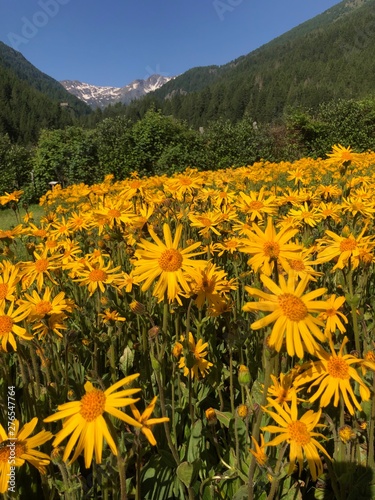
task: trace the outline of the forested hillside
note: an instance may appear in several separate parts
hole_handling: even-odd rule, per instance
[[[39,135],[39,131],[45,128],[58,128],[73,124],[78,117],[91,112],[89,107],[66,91],[57,81],[41,72],[30,63],[18,52],[0,42],[0,134],[7,134],[13,142],[25,144],[32,144],[36,142]],[[60,104],[64,102],[64,108]]]
[[[375,57],[375,40],[373,34],[375,30],[375,0],[359,0],[355,1],[344,1],[247,55],[220,67],[195,68],[178,77],[141,101],[133,103],[122,111],[131,118],[142,116],[152,103],[161,108],[163,112],[185,120],[194,127],[204,126],[211,120],[222,118],[236,121],[248,116],[258,121],[269,122],[278,118],[288,109],[297,107],[316,108],[319,104],[337,99],[363,98],[375,95]]]

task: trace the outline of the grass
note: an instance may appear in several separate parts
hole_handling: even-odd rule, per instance
[[[26,212],[20,205],[18,214],[12,209],[6,209],[0,210],[0,230],[6,230],[10,229],[23,221]],[[37,204],[29,206],[28,211],[33,213],[33,217],[34,223],[38,223],[40,219],[44,213],[44,209]]]

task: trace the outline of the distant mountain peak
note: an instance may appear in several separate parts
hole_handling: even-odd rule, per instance
[[[60,82],[66,90],[80,99],[93,108],[104,108],[111,104],[115,104],[119,102],[126,104],[145,95],[158,89],[173,78],[155,74],[145,79],[137,79],[122,87],[98,86],[92,84],[81,82],[77,80],[64,80]]]

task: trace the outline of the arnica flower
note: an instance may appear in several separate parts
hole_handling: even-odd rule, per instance
[[[240,212],[245,213],[248,217],[250,221],[260,220],[261,221],[265,215],[273,215],[277,213],[276,197],[273,195],[266,197],[264,195],[264,187],[262,187],[259,192],[251,191],[248,195],[241,191],[239,193],[239,197],[235,205],[239,208]]]
[[[0,427],[0,493],[5,493],[8,489],[8,482],[11,476],[10,471],[11,464],[17,467],[22,466],[26,461],[38,469],[40,473],[45,474],[46,470],[46,466],[50,463],[50,456],[35,449],[35,448],[43,444],[53,437],[52,433],[43,430],[35,435],[30,437],[36,426],[38,421],[38,417],[34,417],[30,422],[26,424],[19,431],[19,424],[18,420],[14,420],[8,436],[1,424]],[[14,457],[14,465],[12,463]]]
[[[227,273],[222,269],[221,269],[211,262],[210,261],[204,269],[193,269],[189,271],[189,276],[192,280],[190,284],[191,292],[196,297],[195,302],[198,308],[202,308],[206,301],[208,302],[209,306],[215,305],[223,300],[223,295],[231,289],[237,289],[233,279],[229,281],[226,279]]]
[[[22,266],[22,285],[23,289],[29,288],[36,280],[37,289],[39,293],[42,289],[45,278],[49,279],[52,283],[57,284],[51,274],[51,271],[55,271],[59,265],[57,263],[58,255],[48,256],[48,249],[44,249],[40,254],[34,252],[35,261],[23,263]]]
[[[293,243],[288,243],[291,238],[297,234],[299,230],[285,227],[277,234],[271,218],[270,217],[264,234],[257,225],[253,223],[252,231],[247,231],[248,240],[243,239],[243,246],[240,250],[245,253],[254,255],[248,260],[248,264],[252,267],[255,272],[260,271],[266,275],[270,276],[275,265],[280,264],[287,272],[288,268],[287,259],[294,259],[297,254],[301,252],[301,246]]]
[[[291,356],[297,355],[300,359],[304,357],[304,351],[314,354],[318,347],[314,337],[324,343],[325,336],[319,327],[325,325],[311,314],[327,309],[326,301],[314,301],[314,299],[324,294],[327,290],[322,288],[303,294],[309,281],[308,275],[295,286],[295,279],[288,275],[288,282],[280,275],[280,286],[277,286],[268,276],[262,275],[261,279],[263,283],[274,295],[249,287],[244,287],[249,294],[260,298],[260,302],[249,302],[243,306],[243,310],[247,312],[255,310],[266,311],[272,313],[251,324],[252,329],[256,330],[274,323],[268,346],[275,348],[279,352],[282,347],[285,336],[287,353]]]
[[[153,291],[153,295],[159,299],[159,302],[163,300],[166,292],[169,303],[177,299],[178,303],[182,303],[178,296],[181,292],[181,287],[187,294],[189,291],[188,278],[187,273],[190,269],[206,265],[206,261],[191,259],[202,252],[190,253],[200,246],[200,242],[196,242],[185,249],[178,248],[182,234],[182,225],[177,226],[173,241],[169,224],[164,224],[163,229],[165,243],[163,243],[153,230],[149,227],[149,232],[155,243],[142,239],[138,249],[136,249],[133,275],[138,277],[137,282],[144,282],[141,289],[143,292],[149,289],[155,280],[158,279]]]
[[[3,205],[4,205],[12,201],[17,202],[18,202],[24,191],[20,190],[16,190],[11,193],[5,192],[5,194],[1,196],[0,197],[0,204]]]
[[[332,270],[340,269],[344,269],[348,264],[350,262],[353,269],[358,267],[360,260],[360,254],[366,247],[368,243],[368,239],[363,238],[363,235],[366,229],[365,227],[357,238],[351,234],[347,234],[340,236],[331,231],[326,230],[326,233],[332,240],[325,238],[318,240],[319,245],[317,258],[315,262],[318,264],[330,261],[334,259],[338,259]]]
[[[17,266],[13,265],[9,260],[5,260],[2,262],[0,262],[0,304],[4,301],[2,300],[14,301],[16,297],[15,294],[16,290],[16,286],[20,278],[19,270]]]
[[[145,436],[151,445],[154,446],[157,444],[156,440],[152,432],[152,427],[153,425],[169,421],[169,417],[151,418],[150,417],[154,410],[157,399],[156,395],[141,415],[139,411],[134,404],[130,405],[131,410],[135,419],[141,426],[141,431]]]
[[[86,268],[78,271],[80,277],[74,280],[80,282],[80,286],[87,286],[91,297],[98,289],[104,294],[107,285],[111,285],[117,278],[121,279],[121,273],[119,272],[120,266],[112,268],[112,262],[108,262],[106,266],[104,260],[100,255],[97,262],[93,264],[87,261],[86,264]]]
[[[295,384],[298,388],[299,385],[309,384],[308,393],[315,387],[317,387],[316,392],[308,399],[312,403],[319,399],[320,407],[327,407],[333,401],[333,405],[337,408],[341,396],[350,414],[354,415],[354,409],[353,405],[360,411],[362,410],[361,406],[357,399],[352,387],[352,383],[357,383],[359,387],[361,399],[367,402],[370,398],[370,390],[361,378],[357,371],[352,365],[356,364],[360,365],[364,363],[362,360],[350,354],[343,354],[348,338],[345,337],[337,354],[335,351],[332,340],[329,341],[331,350],[331,354],[320,347],[315,354],[319,359],[319,361],[311,361],[302,366],[305,370],[295,378]]]
[[[262,427],[262,431],[279,434],[279,435],[265,445],[268,446],[278,446],[282,443],[288,443],[290,447],[289,456],[290,464],[288,474],[292,474],[297,460],[299,468],[299,474],[301,474],[303,466],[304,458],[306,457],[313,481],[316,481],[318,477],[323,471],[323,465],[320,456],[320,452],[330,459],[329,455],[324,448],[315,438],[320,437],[324,439],[323,435],[314,431],[315,427],[326,427],[322,424],[318,424],[321,417],[321,410],[315,413],[311,410],[307,411],[298,419],[297,399],[295,395],[292,400],[291,407],[287,406],[283,407],[276,403],[269,400],[275,411],[265,408],[262,409],[269,414],[278,425],[269,425]]]
[[[59,314],[72,311],[72,306],[71,301],[65,298],[65,293],[63,292],[58,293],[54,298],[51,298],[51,289],[47,286],[44,292],[43,296],[38,295],[37,291],[33,290],[31,294],[25,293],[25,299],[20,299],[19,304],[23,306],[28,312],[31,321],[44,318],[46,316],[50,316],[54,314]]]
[[[180,358],[179,364],[179,368],[183,368],[185,376],[188,376],[190,371],[192,377],[198,378],[200,374],[203,378],[209,370],[213,363],[209,362],[208,360],[204,359],[207,355],[207,351],[205,350],[208,346],[208,342],[204,343],[200,338],[196,344],[195,340],[191,332],[189,332],[189,338],[188,342],[189,354],[191,358],[189,361],[184,356]],[[191,362],[192,366],[187,366]],[[180,340],[183,341],[183,338]]]
[[[135,403],[139,400],[129,397],[142,389],[136,388],[124,389],[115,393],[119,388],[128,385],[140,375],[134,374],[119,381],[104,391],[94,388],[91,382],[87,381],[84,386],[86,392],[80,401],[74,401],[58,406],[58,412],[46,418],[43,422],[51,422],[64,419],[63,428],[57,433],[52,445],[56,447],[67,437],[71,435],[64,451],[63,460],[67,461],[75,445],[76,449],[70,463],[74,462],[84,450],[85,467],[89,469],[95,451],[95,463],[101,463],[102,457],[103,439],[107,442],[113,454],[117,456],[117,448],[113,438],[110,433],[103,415],[107,413],[130,425],[141,428],[141,424],[118,409]]]
[[[339,310],[345,302],[345,297],[341,296],[337,297],[334,293],[327,300],[327,309],[321,313],[320,312],[319,318],[326,322],[325,332],[328,337],[338,329],[341,333],[345,333],[346,329],[344,325],[348,323],[346,316],[341,312]]]
[[[268,459],[268,458],[265,452],[265,447],[266,447],[263,434],[261,434],[260,437],[260,446],[253,436],[251,436],[252,441],[255,448],[256,449],[251,449],[249,450],[251,454],[255,457],[257,464],[261,467],[263,467],[266,463]]]
[[[21,306],[14,310],[15,303],[11,302],[7,308],[5,301],[0,306],[0,338],[1,346],[4,351],[7,351],[8,341],[16,352],[17,348],[16,340],[14,335],[16,335],[24,340],[32,340],[33,336],[27,332],[25,328],[17,325],[27,317],[29,313],[28,310]]]
[[[361,155],[357,153],[354,153],[350,146],[349,147],[345,147],[340,144],[332,146],[332,152],[327,154],[328,159],[324,161],[331,166],[331,164],[338,165],[342,165],[346,166],[350,165],[353,161],[356,162],[360,161]]]
[[[292,401],[292,399],[297,392],[298,392],[294,386],[293,383],[295,376],[295,374],[293,370],[287,374],[280,373],[279,378],[271,374],[271,377],[273,384],[269,386],[267,394],[269,399],[283,406]],[[301,401],[298,397],[296,401]]]

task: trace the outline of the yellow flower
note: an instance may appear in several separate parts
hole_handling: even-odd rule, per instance
[[[20,279],[19,268],[11,263],[9,260],[5,260],[2,262],[0,262],[0,305],[4,300],[13,301],[16,299],[15,293],[16,289],[16,285]]]
[[[65,293],[63,292],[58,293],[54,298],[51,298],[51,289],[47,286],[42,297],[38,295],[37,291],[33,290],[31,295],[25,292],[25,299],[20,299],[17,303],[25,308],[30,316],[30,321],[34,321],[36,319],[41,319],[46,316],[50,316],[54,314],[60,314],[64,312],[72,312],[72,304],[70,300],[65,299]]]
[[[341,145],[342,144],[337,144],[332,147],[332,152],[327,155],[328,159],[324,161],[329,165],[333,164],[336,165],[341,165],[348,166],[352,161],[356,162],[361,159],[361,155],[353,152],[350,146],[347,148]]]
[[[4,205],[12,201],[17,202],[18,202],[20,197],[21,197],[24,192],[25,191],[19,190],[17,190],[11,193],[5,192],[5,195],[0,196],[0,204],[3,205]]]
[[[192,213],[188,215],[190,222],[191,227],[203,228],[199,232],[200,236],[205,236],[207,237],[210,233],[211,229],[216,235],[220,236],[220,232],[214,227],[222,222],[222,211],[209,211],[211,212],[206,212]]]
[[[326,322],[325,332],[328,337],[333,333],[335,333],[337,328],[342,333],[346,332],[346,329],[343,323],[348,323],[346,316],[342,313],[339,310],[345,302],[345,296],[336,297],[333,293],[328,300],[327,298],[327,309],[321,313],[318,317]]]
[[[91,382],[87,381],[85,385],[85,394],[80,401],[74,401],[58,406],[58,412],[46,418],[43,422],[52,422],[64,418],[63,427],[57,434],[52,444],[56,448],[67,437],[71,434],[63,455],[63,460],[67,461],[75,445],[77,446],[70,463],[74,462],[84,450],[85,467],[89,469],[95,451],[95,463],[101,463],[102,455],[103,439],[106,440],[113,454],[117,456],[117,447],[109,431],[103,414],[108,413],[130,425],[141,428],[141,424],[118,409],[133,404],[139,400],[128,397],[142,390],[138,388],[126,389],[116,392],[118,388],[128,385],[140,375],[135,374],[122,379],[104,391],[94,388]]]
[[[0,493],[5,493],[8,489],[8,482],[11,476],[11,466],[19,467],[23,465],[26,461],[38,469],[43,475],[46,471],[45,466],[50,463],[50,456],[35,449],[36,447],[41,445],[53,437],[52,433],[43,430],[35,435],[30,437],[38,422],[38,418],[34,417],[31,421],[26,424],[19,431],[19,424],[18,420],[14,420],[10,426],[7,433],[0,424]]]
[[[327,289],[321,288],[303,295],[309,280],[308,275],[295,286],[295,280],[289,276],[287,283],[282,275],[280,278],[280,286],[277,286],[268,276],[262,275],[261,279],[263,283],[273,294],[269,294],[254,288],[245,287],[249,294],[261,298],[259,302],[249,302],[243,306],[243,310],[247,312],[254,310],[267,311],[272,313],[251,324],[252,329],[256,330],[267,326],[275,322],[269,341],[269,346],[274,348],[279,352],[286,337],[286,349],[290,356],[296,355],[301,359],[304,355],[304,351],[314,354],[318,347],[314,337],[324,343],[325,337],[319,327],[324,326],[322,322],[310,313],[326,310],[327,306],[326,301],[314,301],[314,299],[324,294]]]
[[[25,340],[30,340],[34,337],[27,333],[26,329],[17,324],[26,318],[29,314],[28,310],[23,307],[19,307],[14,311],[15,302],[11,302],[7,310],[6,311],[6,306],[4,301],[0,306],[0,340],[3,351],[7,351],[7,343],[9,342],[15,351],[17,350],[17,346],[14,334]]]
[[[169,303],[176,299],[180,304],[181,302],[178,296],[181,292],[181,288],[187,293],[190,291],[188,283],[188,277],[186,272],[193,268],[205,266],[206,262],[201,260],[192,260],[191,258],[200,253],[189,253],[201,246],[199,241],[184,249],[178,248],[182,233],[182,225],[178,225],[173,241],[170,228],[168,224],[164,224],[163,228],[165,243],[163,243],[153,230],[149,227],[149,232],[155,244],[141,238],[140,249],[136,249],[133,275],[138,277],[138,282],[145,282],[140,290],[144,291],[148,290],[154,281],[158,279],[153,291],[153,295],[159,298],[159,302],[163,300],[166,292]]]
[[[264,192],[265,188],[263,186],[259,192],[251,191],[248,195],[241,191],[239,193],[239,197],[236,205],[242,213],[244,213],[248,216],[250,221],[258,220],[262,222],[264,215],[273,215],[277,213],[276,197],[272,195],[265,199]]]
[[[274,383],[268,389],[268,399],[277,403],[283,406],[288,402],[292,401],[292,397],[298,392],[294,386],[293,383],[296,374],[292,371],[287,374],[280,373],[279,379],[275,376],[271,374],[271,378]]]
[[[117,311],[108,309],[105,309],[104,313],[99,313],[99,317],[101,317],[103,321],[104,324],[117,321],[122,321],[122,322],[126,321],[126,317],[121,317]]]
[[[86,261],[86,268],[77,271],[80,277],[73,280],[80,282],[80,286],[84,286],[87,285],[91,297],[98,288],[103,294],[105,290],[105,285],[111,285],[117,279],[121,279],[121,274],[119,273],[120,265],[111,269],[112,263],[108,262],[106,266],[103,257],[99,256],[98,261],[93,263]]]
[[[152,432],[152,426],[159,423],[168,422],[169,418],[168,417],[154,418],[149,419],[154,410],[157,399],[156,395],[151,402],[141,415],[140,413],[134,404],[130,405],[131,410],[135,419],[141,426],[141,431],[146,437],[149,442],[154,447],[157,443],[154,436]]]
[[[191,332],[189,332],[189,341],[188,339],[189,354],[188,355],[190,359],[188,359],[184,356],[180,358],[179,364],[179,368],[184,368],[184,375],[188,376],[190,371],[192,377],[199,378],[199,372],[203,378],[209,370],[213,363],[209,362],[208,360],[204,359],[207,355],[207,351],[204,350],[208,347],[208,343],[203,343],[203,339],[199,339],[197,343],[195,343],[195,340]]]
[[[189,276],[192,280],[191,284],[190,282],[191,294],[196,297],[195,300],[197,307],[201,309],[206,301],[207,301],[210,306],[220,302],[223,298],[223,294],[231,289],[237,289],[232,280],[228,281],[226,278],[227,274],[224,270],[209,262],[204,269],[193,269],[189,271]]]
[[[266,463],[268,459],[268,458],[265,452],[265,447],[266,447],[263,434],[260,435],[261,444],[259,445],[258,443],[252,435],[251,438],[255,447],[255,450],[249,449],[250,453],[256,458],[256,461],[260,467],[263,467]]]
[[[287,259],[294,259],[297,251],[299,254],[302,248],[298,245],[287,242],[299,231],[296,229],[290,229],[285,227],[277,234],[271,218],[269,217],[267,227],[264,234],[255,223],[253,224],[252,231],[247,231],[248,239],[243,239],[243,246],[240,250],[245,253],[254,254],[249,260],[248,263],[256,273],[259,269],[268,276],[271,275],[273,269],[276,264],[280,263],[287,272],[288,266]]]
[[[277,433],[279,435],[265,445],[268,446],[278,446],[282,443],[288,443],[290,447],[289,456],[290,464],[288,474],[293,472],[297,460],[299,467],[299,474],[301,474],[305,456],[306,457],[313,480],[316,481],[317,477],[323,472],[323,467],[319,452],[320,451],[330,459],[329,455],[323,447],[315,438],[318,437],[325,438],[322,434],[313,431],[315,427],[326,427],[319,423],[321,415],[321,410],[315,413],[311,410],[306,411],[299,419],[298,416],[296,394],[292,400],[291,406],[286,405],[284,408],[275,402],[270,402],[275,411],[272,411],[267,408],[262,409],[269,414],[278,425],[269,425],[261,428],[263,432]]]
[[[47,257],[48,249],[46,249],[40,254],[34,252],[35,261],[31,262],[27,262],[22,264],[22,285],[23,289],[28,288],[36,281],[37,289],[39,293],[43,286],[45,277],[49,279],[52,283],[57,284],[51,275],[51,271],[57,270],[58,265],[56,260],[59,256],[53,256]]]
[[[332,240],[325,238],[318,240],[319,245],[316,263],[322,263],[337,259],[337,262],[333,268],[333,270],[338,269],[342,269],[347,266],[350,262],[353,269],[358,267],[360,260],[361,253],[369,248],[373,248],[374,244],[371,240],[371,237],[362,237],[367,228],[365,227],[357,238],[352,234],[349,231],[344,233],[340,236],[331,231],[326,230],[326,233]]]
[[[332,340],[329,341],[331,350],[331,354],[320,347],[315,354],[319,359],[319,361],[312,361],[304,365],[305,371],[296,377],[295,384],[297,387],[309,383],[308,393],[314,387],[318,387],[315,393],[308,399],[312,403],[320,399],[320,407],[327,407],[333,401],[333,405],[337,408],[341,395],[344,402],[350,413],[354,414],[353,404],[360,412],[362,409],[359,403],[351,385],[352,381],[358,384],[362,400],[366,401],[370,399],[370,391],[352,365],[364,363],[362,359],[357,358],[350,354],[343,354],[345,346],[348,341],[348,337],[345,337],[338,353],[335,351]]]

